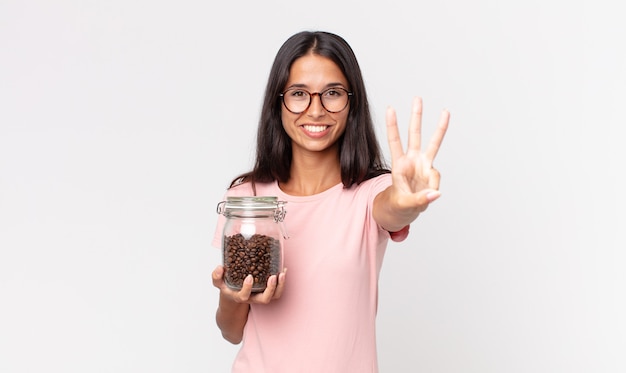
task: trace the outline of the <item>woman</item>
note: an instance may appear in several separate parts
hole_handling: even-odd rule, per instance
[[[376,138],[360,69],[351,47],[339,36],[324,32],[301,32],[289,38],[278,51],[269,78],[258,129],[256,160],[253,170],[234,179],[226,196],[275,196],[287,202],[287,225],[291,237],[285,243],[284,264],[290,270],[269,278],[266,291],[251,294],[252,278],[248,276],[240,292],[230,290],[223,282],[224,267],[218,266],[212,274],[213,284],[221,291],[216,321],[225,339],[236,344],[244,341],[233,365],[233,372],[322,372],[326,373],[377,372],[375,329],[378,278],[388,240],[400,241],[407,237],[409,225],[439,196],[439,173],[431,166],[448,127],[449,113],[443,111],[436,131],[425,151],[421,151],[421,100],[417,97],[413,103],[407,151],[403,150],[393,109],[388,109],[386,114],[388,139],[392,160],[391,171],[386,169]],[[220,217],[213,244],[220,248],[223,221]]]

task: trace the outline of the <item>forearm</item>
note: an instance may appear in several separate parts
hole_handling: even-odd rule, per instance
[[[243,331],[248,318],[249,304],[245,303],[237,303],[220,294],[219,305],[216,314],[216,322],[224,338],[228,341],[234,344],[240,343],[243,337]]]

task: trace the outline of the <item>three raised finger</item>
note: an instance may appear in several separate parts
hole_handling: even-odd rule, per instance
[[[421,147],[421,137],[422,115],[422,99],[419,97],[414,97],[412,104],[412,108],[410,121],[409,128],[408,151],[412,150],[418,152],[420,151]]]
[[[409,135],[407,152],[410,151],[421,152],[422,110],[422,100],[419,96],[413,99],[409,131]],[[392,160],[396,159],[404,154],[402,143],[399,133],[396,113],[394,109],[389,107],[386,114],[387,130],[387,136],[391,154]],[[427,159],[432,163],[440,147],[448,127],[450,113],[445,109],[441,114],[437,128],[435,132],[431,138],[425,153]]]
[[[388,143],[390,151],[392,163],[392,167],[395,160],[402,156],[404,153],[398,129],[396,113],[394,109],[389,106],[386,113],[387,135]]]
[[[447,110],[443,110],[440,116],[439,122],[434,134],[431,138],[428,146],[425,153],[427,159],[428,159],[432,162],[436,156],[443,140],[448,127],[449,122],[450,114]]]

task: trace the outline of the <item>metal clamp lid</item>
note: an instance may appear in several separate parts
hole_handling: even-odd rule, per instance
[[[236,211],[267,211],[274,210],[273,217],[274,222],[279,223],[282,234],[285,239],[289,238],[284,221],[286,213],[287,212],[284,206],[288,201],[279,201],[277,197],[270,196],[238,197],[228,196],[226,201],[222,201],[217,204],[216,211],[218,214],[226,216],[227,212]]]

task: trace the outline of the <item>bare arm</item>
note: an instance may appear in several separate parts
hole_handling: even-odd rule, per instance
[[[448,126],[449,118],[449,112],[444,110],[441,115],[438,126],[425,151],[421,150],[421,132],[422,102],[421,98],[414,98],[409,129],[408,151],[404,152],[399,134],[395,111],[389,107],[387,111],[387,127],[388,139],[392,160],[392,185],[378,195],[374,201],[373,212],[375,221],[388,231],[394,232],[400,230],[413,221],[428,207],[429,203],[437,199],[440,195],[439,188],[440,174],[433,166],[433,162],[442,142]]]
[[[237,303],[220,293],[219,304],[216,314],[216,322],[224,338],[231,343],[236,344],[240,343],[243,337],[243,332],[247,319],[250,305],[246,303]]]
[[[252,294],[251,290],[253,281],[251,274],[245,279],[241,290],[237,293],[226,286],[223,279],[224,273],[223,266],[220,265],[213,271],[212,276],[213,285],[220,290],[219,306],[216,312],[216,322],[224,338],[235,345],[242,341],[244,328],[246,324],[251,303],[267,304],[271,301],[280,298],[285,284],[286,268],[278,276],[274,275],[269,277],[265,291],[261,293]]]

